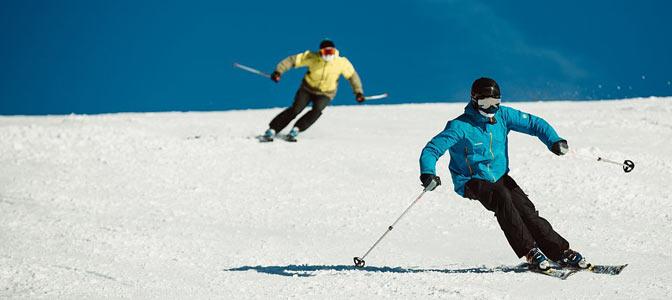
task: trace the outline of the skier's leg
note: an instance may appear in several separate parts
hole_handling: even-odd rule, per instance
[[[512,196],[513,203],[526,226],[532,235],[538,246],[551,260],[557,261],[561,258],[564,251],[570,248],[568,241],[555,231],[547,220],[540,216],[534,205],[523,191],[509,175],[503,175],[503,182],[506,187]]]
[[[510,192],[504,185],[501,179],[495,183],[480,179],[472,179],[465,185],[465,197],[473,199],[479,200],[486,209],[494,212],[498,222],[510,245],[518,257],[524,257],[531,249],[536,247],[532,236],[512,202],[512,196]]]
[[[322,110],[328,105],[331,100],[329,97],[322,95],[312,95],[312,109],[304,115],[296,122],[295,126],[302,132],[306,130],[314,123],[315,123],[322,113]]]
[[[300,87],[295,96],[292,106],[286,109],[275,117],[269,124],[269,127],[277,132],[279,132],[287,126],[309,103],[311,94]]]

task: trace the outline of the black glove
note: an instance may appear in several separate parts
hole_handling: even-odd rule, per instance
[[[552,152],[557,155],[559,156],[564,155],[569,151],[568,145],[566,140],[562,140],[555,142],[552,146]]]
[[[428,186],[429,186],[432,181],[435,181],[436,183],[436,187],[429,191],[432,191],[437,187],[441,185],[441,182],[440,177],[432,174],[421,174],[420,179],[422,183],[422,186],[426,188]]]
[[[356,101],[359,103],[361,103],[365,101],[365,96],[361,93],[357,93],[356,96]]]
[[[275,71],[270,75],[270,79],[275,82],[279,82],[281,74],[279,72]]]

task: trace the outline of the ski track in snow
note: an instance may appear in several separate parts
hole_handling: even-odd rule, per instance
[[[617,160],[632,159],[637,166],[626,175],[620,167],[573,155],[556,157],[536,138],[513,132],[509,135],[511,174],[532,199],[543,216],[594,264],[630,264],[619,277],[579,272],[564,281],[536,274],[505,271],[521,262],[510,249],[493,216],[476,202],[460,198],[451,189],[447,155],[436,165],[445,185],[426,195],[366,259],[367,268],[353,269],[352,257],[361,256],[419,194],[418,159],[423,145],[463,110],[464,103],[329,107],[312,129],[301,134],[298,143],[277,142],[261,144],[254,138],[281,109],[209,112],[47,116],[0,116],[0,299],[672,299],[672,158],[672,98],[648,98],[616,101],[509,103],[504,104],[546,118],[577,153]]]

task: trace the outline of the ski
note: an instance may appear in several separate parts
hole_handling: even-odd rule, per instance
[[[589,271],[593,273],[600,274],[615,275],[619,275],[622,271],[624,268],[628,266],[628,264],[620,265],[598,265],[590,264],[588,268],[583,269],[574,267],[565,267],[564,269],[580,271]]]
[[[576,270],[560,269],[552,268],[550,268],[546,270],[536,269],[530,269],[530,271],[536,273],[545,275],[561,279],[561,280],[565,280],[566,279],[571,275],[577,272]]]
[[[273,142],[274,140],[272,136],[268,137],[270,136],[263,135],[259,135],[255,137],[260,143],[266,143]]]
[[[295,142],[299,141],[295,137],[288,134],[287,135],[283,134],[279,134],[275,136],[275,137],[288,142]],[[260,143],[269,143],[274,141],[274,139],[275,138],[264,135],[259,135],[255,137]]]
[[[548,270],[543,270],[536,268],[530,266],[529,263],[523,263],[515,268],[520,268],[530,272],[536,273],[557,278],[564,280],[570,276],[579,271],[577,270],[563,268],[555,266],[551,266]]]

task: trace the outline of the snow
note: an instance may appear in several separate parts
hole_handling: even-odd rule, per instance
[[[672,299],[672,118],[672,97],[612,101],[511,103],[507,105],[546,118],[577,153],[620,161],[629,159],[637,163],[633,172],[625,174],[620,167],[575,155],[555,157],[535,137],[510,133],[511,173],[558,232],[595,264],[630,264],[619,277],[579,272],[565,281],[532,273],[476,272],[522,262],[511,251],[493,216],[477,202],[461,198],[453,192],[445,156],[437,166],[445,184],[422,198],[367,258],[365,270],[353,269],[352,257],[361,256],[420,193],[418,158],[423,145],[463,110],[464,103],[415,104],[382,106],[337,106],[327,108],[322,118],[295,143],[279,141],[262,145],[254,138],[281,109],[214,112],[133,113],[100,115],[34,116],[0,116],[0,299],[556,299]]]

